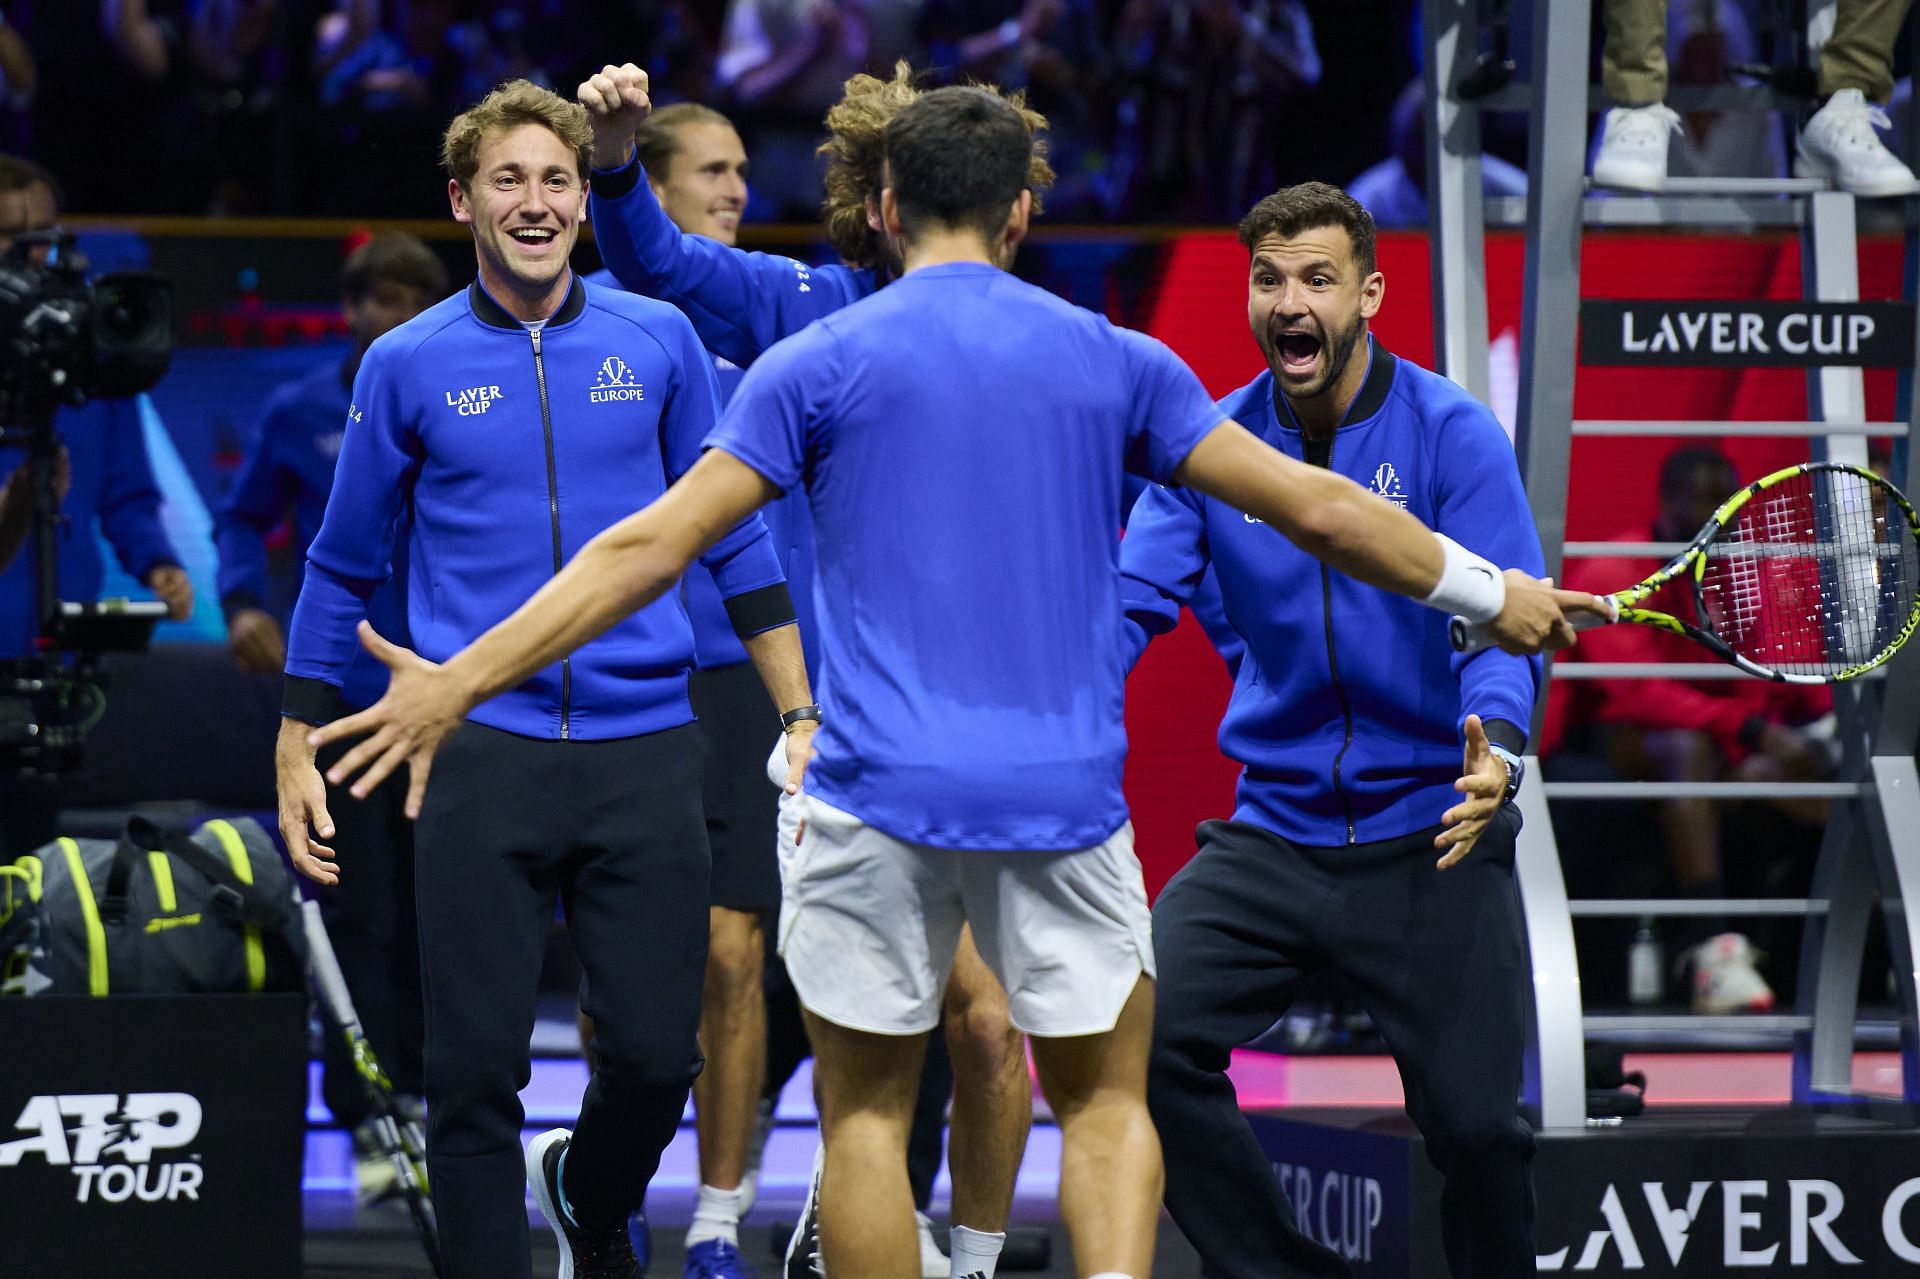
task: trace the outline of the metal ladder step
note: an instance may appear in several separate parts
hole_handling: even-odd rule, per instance
[[[1795,1014],[1694,1014],[1690,1013],[1654,1014],[1605,1014],[1586,1014],[1582,1019],[1583,1028],[1591,1032],[1614,1033],[1641,1033],[1682,1030],[1693,1031],[1721,1031],[1733,1034],[1773,1033],[1783,1034],[1809,1029],[1812,1023],[1810,1016]]]
[[[1576,917],[1598,918],[1655,916],[1660,917],[1680,917],[1722,915],[1756,918],[1777,916],[1796,917],[1826,914],[1830,903],[1821,899],[1789,898],[1662,899],[1573,899],[1568,902],[1570,914]]]
[[[1645,662],[1589,662],[1576,660],[1555,663],[1552,669],[1554,679],[1583,680],[1607,680],[1622,679],[1749,680],[1755,678],[1729,663]],[[1855,681],[1879,681],[1887,678],[1888,670],[1884,666],[1855,677]]]
[[[1799,113],[1811,105],[1808,100],[1769,87],[1731,84],[1699,85],[1668,84],[1664,103],[1680,113],[1740,111]],[[1484,112],[1526,114],[1531,108],[1532,85],[1515,79],[1495,92],[1469,103]],[[1587,112],[1601,112],[1620,105],[1596,85],[1589,86]]]
[[[1800,421],[1681,421],[1578,419],[1571,423],[1573,436],[1616,437],[1666,437],[1703,436],[1721,438],[1783,437],[1788,438],[1844,435],[1882,438],[1904,438],[1908,433],[1908,424],[1901,422],[1840,421],[1826,422]]]
[[[1808,782],[1792,783],[1705,781],[1666,782],[1549,782],[1542,784],[1542,793],[1549,799],[1573,800],[1650,799],[1705,797],[1728,799],[1840,799],[1860,796],[1867,790],[1863,784],[1851,782]]]

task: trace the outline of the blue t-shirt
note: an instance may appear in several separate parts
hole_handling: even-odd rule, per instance
[[[828,709],[807,781],[811,793],[900,839],[945,848],[1071,850],[1099,844],[1127,820],[1122,790],[1124,669],[1118,567],[1123,472],[1167,481],[1199,440],[1225,419],[1192,373],[1160,342],[1124,329],[981,262],[928,266],[774,346],[752,367],[709,440],[784,489],[805,482],[816,531],[816,608],[822,653],[819,701]]]

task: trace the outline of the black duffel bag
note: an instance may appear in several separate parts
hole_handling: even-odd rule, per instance
[[[272,841],[252,819],[208,821],[189,837],[134,817],[120,841],[58,839],[15,863],[11,884],[27,881],[31,927],[9,920],[17,937],[30,937],[23,986],[27,993],[94,995],[305,990],[305,945],[292,878]]]

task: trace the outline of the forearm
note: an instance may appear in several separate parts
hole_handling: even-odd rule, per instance
[[[1296,461],[1261,443],[1238,425],[1223,424],[1194,448],[1179,470],[1179,480],[1267,523],[1320,560],[1360,581],[1418,599],[1425,600],[1439,583],[1444,565],[1443,550],[1431,530],[1411,515],[1336,473]]]
[[[471,708],[513,687],[605,632],[621,619],[672,589],[704,543],[669,535],[660,508],[668,502],[665,498],[599,534],[520,608],[446,663],[446,669],[457,678]]]
[[[789,624],[742,639],[743,644],[777,711],[781,713],[812,704],[813,698],[807,676],[798,624]]]

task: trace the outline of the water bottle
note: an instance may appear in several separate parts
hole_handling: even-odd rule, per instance
[[[1654,932],[1654,918],[1650,915],[1642,915],[1628,955],[1628,995],[1632,1005],[1644,1007],[1660,1004],[1664,993],[1664,971],[1662,947]]]

